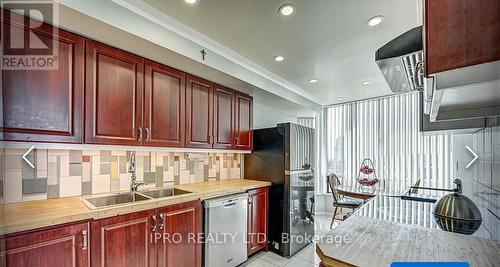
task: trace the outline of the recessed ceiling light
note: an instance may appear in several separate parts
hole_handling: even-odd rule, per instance
[[[279,56],[275,56],[273,59],[278,62],[280,62],[284,60],[285,59],[284,56],[278,55]]]
[[[291,15],[294,11],[294,5],[290,4],[283,4],[279,9],[279,13],[282,15],[287,16]]]
[[[195,4],[198,0],[184,0],[186,3],[191,4]]]
[[[382,15],[378,15],[376,16],[375,16],[371,18],[366,22],[368,26],[369,26],[373,27],[378,25],[383,21],[384,17]]]
[[[316,83],[319,81],[316,79],[311,79],[310,78],[309,83]]]
[[[336,100],[338,101],[342,101],[343,99],[343,97],[337,97]]]
[[[367,80],[362,82],[363,85],[367,85],[372,83],[372,81]]]

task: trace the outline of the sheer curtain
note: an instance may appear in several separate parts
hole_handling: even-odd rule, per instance
[[[418,93],[410,93],[334,106],[324,109],[324,128],[323,133],[321,171],[323,176],[332,172],[336,174],[342,179],[343,185],[357,185],[357,176],[362,159],[369,158],[373,160],[376,173],[380,181],[379,187],[396,191],[404,191],[418,179],[421,179],[421,186],[441,187],[452,187],[453,175],[452,142],[452,136],[448,134],[425,136],[419,130],[420,106]],[[319,186],[321,190],[326,191],[326,179],[319,179]]]

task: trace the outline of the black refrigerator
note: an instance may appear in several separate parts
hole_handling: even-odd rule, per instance
[[[253,139],[254,149],[252,153],[245,155],[244,164],[244,174],[246,178],[271,182],[269,201],[269,221],[268,226],[269,230],[268,237],[270,249],[284,256],[291,256],[311,242],[314,235],[314,170],[312,166],[314,162],[314,129],[292,123],[282,123],[273,128],[259,129],[253,131]]]

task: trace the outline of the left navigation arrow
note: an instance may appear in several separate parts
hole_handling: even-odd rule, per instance
[[[25,162],[30,165],[31,168],[34,168],[35,167],[34,164],[27,159],[27,155],[34,149],[34,146],[31,146],[26,153],[24,153],[22,157]]]

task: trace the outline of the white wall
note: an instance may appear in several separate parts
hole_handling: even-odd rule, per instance
[[[463,193],[471,197],[473,193],[474,167],[473,165],[467,169],[466,166],[473,158],[472,154],[465,148],[468,146],[472,149],[474,148],[473,143],[473,134],[455,134],[453,137],[453,158],[455,162],[455,178],[461,179],[463,188]],[[474,164],[478,164],[477,160]]]
[[[253,128],[256,129],[274,127],[279,123],[288,122],[297,122],[297,117],[293,115],[271,107],[254,102],[253,105]]]

